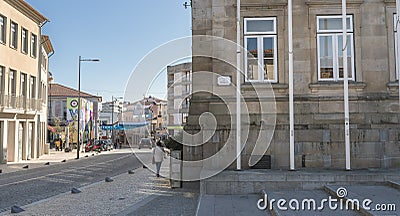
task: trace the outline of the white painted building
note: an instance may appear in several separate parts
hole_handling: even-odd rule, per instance
[[[45,153],[45,146],[47,126],[47,102],[48,62],[49,57],[54,51],[48,36],[41,35],[41,28],[49,20],[23,0],[0,0],[0,163],[15,162],[37,158],[41,155]]]
[[[177,64],[179,65],[170,66],[167,68],[168,78],[168,124],[169,134],[173,135],[174,134],[179,131],[182,126],[186,124],[189,111],[190,100],[190,96],[192,91],[192,67],[191,63]]]

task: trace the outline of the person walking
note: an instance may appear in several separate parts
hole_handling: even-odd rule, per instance
[[[157,177],[161,176],[159,174],[162,162],[163,162],[165,155],[165,151],[162,145],[161,141],[157,141],[155,148],[153,150],[153,165],[155,162],[156,168],[156,175]]]

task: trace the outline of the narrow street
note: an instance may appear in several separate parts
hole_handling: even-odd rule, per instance
[[[0,191],[2,191],[2,196],[0,196],[0,212],[8,211],[12,205],[22,206],[60,194],[69,191],[74,187],[79,188],[105,179],[105,177],[112,177],[127,172],[128,170],[137,168],[142,165],[135,156],[128,150],[124,151],[112,152],[105,154],[101,154],[94,157],[83,157],[78,160],[70,160],[65,163],[58,163],[53,165],[40,167],[32,169],[0,174]]]

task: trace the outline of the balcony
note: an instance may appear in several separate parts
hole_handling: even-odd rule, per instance
[[[6,95],[5,96],[5,106],[9,108],[16,109],[18,108],[19,97],[18,96]]]
[[[0,106],[10,109],[16,109],[26,111],[32,111],[41,110],[41,103],[38,103],[39,99],[30,99],[25,96],[21,96],[5,95],[0,94]]]
[[[28,103],[29,105],[29,101],[27,101],[28,99],[24,96],[20,96],[17,98],[18,104],[17,102],[17,106],[16,108],[24,109],[25,111],[27,108]]]
[[[26,110],[32,111],[35,110],[40,110],[41,106],[40,102],[39,104],[38,101],[39,100],[32,98],[34,99],[29,99],[27,100],[28,104],[28,107],[26,107]]]

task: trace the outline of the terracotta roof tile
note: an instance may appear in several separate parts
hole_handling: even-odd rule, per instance
[[[78,97],[78,90],[59,84],[54,83],[49,85],[49,96],[56,97]],[[80,94],[82,98],[99,98],[100,102],[102,98],[102,97],[89,94],[81,91]]]

